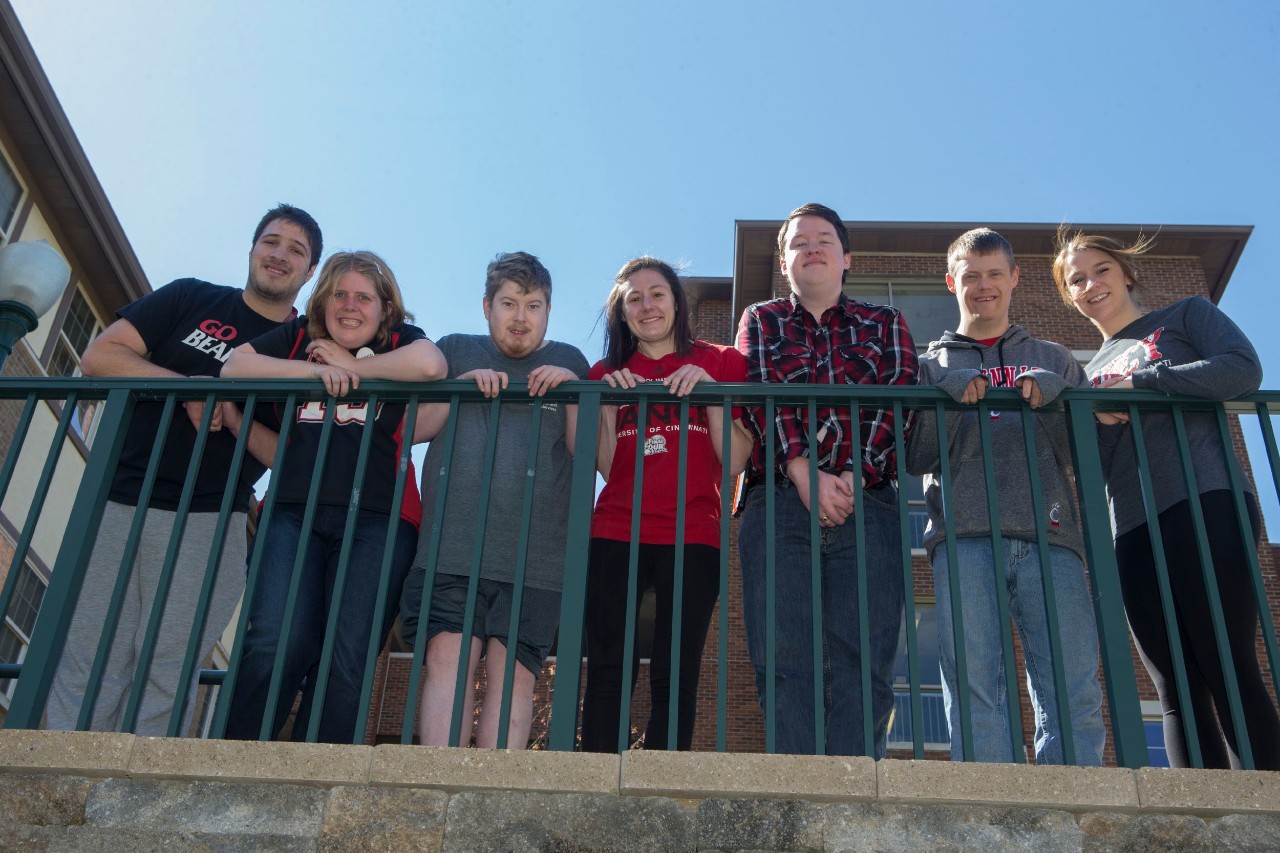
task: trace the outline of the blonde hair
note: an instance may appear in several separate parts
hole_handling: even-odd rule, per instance
[[[390,330],[403,323],[415,319],[405,308],[395,276],[382,258],[373,252],[372,251],[336,252],[325,263],[307,303],[308,334],[314,341],[331,337],[325,324],[325,304],[332,296],[342,276],[349,272],[356,272],[370,280],[383,304],[383,314],[375,340],[378,347],[386,346],[389,338]]]

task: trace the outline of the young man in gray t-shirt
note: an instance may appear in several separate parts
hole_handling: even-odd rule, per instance
[[[577,406],[536,400],[560,383],[585,377],[589,363],[576,347],[546,339],[552,279],[535,256],[517,252],[499,255],[488,267],[483,307],[490,335],[449,335],[438,341],[449,365],[448,378],[473,379],[486,397],[496,397],[512,381],[528,381],[530,399],[501,405],[494,459],[486,466],[485,451],[492,407],[485,403],[463,403],[459,409],[451,460],[434,441],[423,465],[422,495],[424,524],[402,602],[402,631],[411,644],[419,627],[430,548],[438,538],[438,555],[427,620],[426,676],[421,700],[420,739],[426,745],[448,745],[468,592],[479,525],[483,525],[478,585],[467,669],[464,723],[458,744],[469,744],[474,672],[481,657],[487,657],[487,689],[475,736],[479,747],[496,748],[512,600],[534,407],[540,406],[537,459],[533,472],[533,514],[526,544],[525,571],[506,748],[524,749],[530,736],[533,688],[558,628]],[[449,404],[427,404],[420,411],[415,441],[430,441],[442,431],[449,413]],[[441,528],[432,529],[440,470],[447,461],[451,465]],[[488,506],[480,506],[481,486],[488,480]]]

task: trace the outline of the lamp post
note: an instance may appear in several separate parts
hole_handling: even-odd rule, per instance
[[[17,341],[37,327],[39,317],[48,312],[58,300],[65,288],[70,276],[70,268],[67,262],[48,242],[42,240],[12,243],[0,248],[0,370]]]

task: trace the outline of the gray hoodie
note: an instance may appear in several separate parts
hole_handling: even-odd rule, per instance
[[[1099,384],[1111,378],[1129,376],[1135,388],[1226,401],[1259,390],[1263,370],[1256,352],[1246,336],[1224,313],[1204,297],[1195,296],[1147,313],[1104,342],[1087,368],[1089,376]],[[1147,523],[1130,424],[1098,426],[1099,443],[1112,520],[1113,535],[1117,537]],[[1140,415],[1157,512],[1162,512],[1188,497],[1172,418],[1168,413],[1144,412]],[[1215,414],[1187,412],[1183,415],[1199,492],[1231,488]],[[1231,454],[1229,461],[1239,474],[1239,461]],[[1254,492],[1246,477],[1245,491]]]
[[[967,385],[978,375],[986,375],[991,388],[1011,387],[1023,376],[1037,381],[1045,403],[1052,402],[1065,388],[1090,386],[1084,370],[1068,350],[1059,344],[1032,338],[1021,326],[1013,325],[991,346],[949,331],[920,358],[920,384],[934,384],[959,402]],[[1070,453],[1064,413],[1035,414],[1035,435],[1048,543],[1068,548],[1085,558],[1070,470]],[[1037,537],[1020,411],[992,409],[989,419],[1001,536],[1035,542]],[[954,533],[958,538],[989,537],[990,528],[977,407],[969,411],[947,411]],[[911,474],[923,474],[929,521],[925,534],[925,549],[930,553],[945,541],[946,523],[943,512],[936,414],[931,408],[917,413],[918,419],[908,443],[907,467]]]

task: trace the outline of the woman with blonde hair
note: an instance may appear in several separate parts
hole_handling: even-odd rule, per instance
[[[266,713],[273,715],[267,732],[273,737],[281,731],[299,689],[305,687],[300,720],[308,717],[330,609],[342,603],[318,731],[320,742],[362,742],[364,732],[354,732],[370,637],[375,621],[380,621],[379,645],[384,642],[398,607],[401,588],[415,552],[421,504],[412,467],[407,474],[396,534],[388,541],[398,461],[402,446],[405,403],[378,403],[363,484],[353,483],[362,432],[370,414],[368,404],[337,402],[365,378],[424,382],[445,376],[445,359],[421,329],[411,324],[393,273],[376,253],[340,252],[327,259],[303,315],[234,350],[222,371],[224,377],[320,378],[331,397],[280,414],[294,418],[282,469],[275,478],[275,505],[269,524],[257,534],[266,537],[260,573],[250,611],[226,732],[228,738],[257,739]],[[358,495],[359,507],[343,589],[334,589],[349,506]],[[292,622],[287,631],[282,623],[298,548],[306,551]],[[287,643],[279,698],[274,708],[266,708],[279,643]],[[324,464],[312,527],[302,528],[313,470]],[[382,612],[375,612],[385,548],[393,548],[388,591]],[[319,444],[328,405],[337,405],[327,451],[321,460]],[[295,741],[306,734],[300,721],[294,728]]]
[[[1130,246],[1107,236],[1069,234],[1063,229],[1052,271],[1062,298],[1092,322],[1105,339],[1086,370],[1095,387],[1158,390],[1168,394],[1227,400],[1257,391],[1263,375],[1258,356],[1247,338],[1225,314],[1201,295],[1191,297],[1151,310],[1142,303],[1136,261],[1155,241],[1141,238]],[[1226,622],[1225,629],[1254,763],[1258,769],[1280,769],[1280,718],[1264,684],[1254,648],[1258,622],[1247,551],[1257,547],[1261,527],[1256,499],[1233,454],[1225,453],[1215,414],[1188,411],[1184,419],[1203,521],[1208,535],[1210,558]],[[1213,627],[1190,501],[1179,459],[1172,414],[1152,411],[1141,415],[1142,432],[1175,614],[1168,614],[1177,624],[1201,758],[1208,768],[1241,767],[1240,753]],[[1099,436],[1119,574],[1130,627],[1144,663],[1158,691],[1164,715],[1165,746],[1172,767],[1192,766],[1158,583],[1156,563],[1138,469],[1139,464],[1128,414],[1099,412]],[[1244,499],[1252,536],[1243,540],[1231,486],[1232,470],[1245,487]]]

